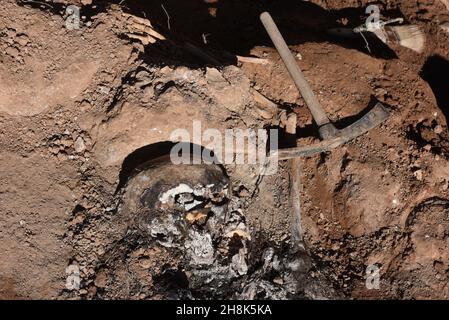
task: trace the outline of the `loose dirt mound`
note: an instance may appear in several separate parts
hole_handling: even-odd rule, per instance
[[[369,53],[363,38],[339,39],[326,34],[327,28],[360,25],[366,18],[364,10],[372,1],[284,1],[274,4],[267,1],[165,1],[163,9],[158,3],[107,1],[23,1],[5,0],[0,11],[0,270],[0,298],[81,298],[88,299],[121,298],[144,299],[187,298],[291,299],[296,298],[448,298],[449,139],[446,118],[449,114],[449,89],[446,77],[449,71],[449,4],[445,1],[377,1],[385,20],[400,17],[424,29],[427,39],[422,55],[398,46],[388,46],[371,39]],[[192,136],[195,121],[200,121],[203,129],[284,128],[286,113],[296,112],[298,120],[297,137],[281,135],[281,147],[318,142],[317,130],[302,99],[259,22],[258,14],[270,10],[320,100],[333,121],[343,128],[380,100],[393,114],[384,124],[333,152],[301,160],[301,195],[304,248],[295,247],[291,237],[289,163],[280,162],[278,174],[263,177],[255,165],[192,166],[182,167],[171,165],[166,157],[172,146],[171,132],[182,127]],[[65,10],[69,4],[81,7],[80,29],[69,30],[65,24],[73,13]],[[371,269],[379,270],[378,289],[367,285]]]

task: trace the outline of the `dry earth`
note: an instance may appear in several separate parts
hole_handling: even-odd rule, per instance
[[[164,1],[163,9],[159,1],[24,1],[3,0],[0,17],[0,299],[205,299],[209,298],[266,299],[449,299],[449,138],[447,124],[449,113],[449,4],[446,0],[394,1],[338,0],[288,1]],[[282,128],[286,112],[298,114],[297,143],[304,146],[318,141],[317,130],[302,99],[259,22],[258,14],[266,9],[272,13],[323,106],[337,125],[346,126],[376,101],[386,104],[392,115],[384,124],[333,152],[301,160],[301,197],[304,250],[298,250],[291,239],[289,163],[281,161],[277,175],[260,177],[257,166],[175,166],[166,161],[172,131],[180,127],[192,132],[192,121],[200,121],[204,129]],[[370,39],[371,53],[366,50],[363,39],[341,40],[326,34],[326,29],[343,25],[354,27],[365,21],[364,7],[374,3],[380,6],[384,19],[401,17],[426,31],[426,50],[421,54],[396,46],[389,47]],[[67,4],[81,7],[81,29],[67,30]],[[377,266],[380,271],[379,289],[369,290],[366,285],[367,267]],[[153,44],[154,29],[166,38]],[[281,134],[282,146],[291,146],[291,138]],[[257,62],[239,60],[236,56],[253,56]]]

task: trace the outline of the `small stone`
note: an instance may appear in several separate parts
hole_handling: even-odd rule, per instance
[[[449,183],[447,182],[446,182],[442,184],[441,189],[443,191],[447,191],[449,188]]]
[[[144,88],[143,93],[143,99],[145,102],[149,102],[150,100],[154,98],[155,94],[154,89],[154,87],[150,86],[148,86]]]
[[[423,172],[420,168],[420,170],[418,170],[413,173],[416,178],[418,181],[422,181],[423,179]]]
[[[19,50],[17,48],[13,47],[9,47],[5,49],[6,54],[7,54],[12,57],[15,58],[19,55]]]
[[[432,148],[433,147],[429,144],[426,144],[424,147],[424,148],[426,151],[430,151]]]
[[[333,244],[332,245],[332,250],[337,251],[340,249],[340,244],[339,243],[335,243]]]
[[[150,78],[150,73],[148,71],[142,70],[140,71],[136,74],[135,78],[141,81]]]
[[[29,39],[28,36],[24,35],[22,35],[18,36],[15,40],[17,44],[18,43],[21,46],[25,46],[29,43]]]
[[[57,156],[58,160],[61,161],[65,161],[67,159],[65,155],[61,153],[58,153]]]
[[[80,110],[82,111],[86,111],[92,108],[91,104],[87,101],[83,101],[80,105]]]
[[[92,4],[92,0],[81,0],[81,4],[84,5],[91,5]]]
[[[444,22],[440,24],[440,28],[447,33],[449,33],[449,22]]]
[[[74,146],[75,152],[80,153],[82,153],[86,149],[84,141],[82,137],[78,137],[75,141]]]
[[[111,89],[109,87],[102,85],[101,84],[98,88],[98,90],[101,94],[106,95],[108,95],[110,93]]]
[[[144,259],[139,260],[139,265],[144,269],[150,269],[153,265],[153,264],[152,260],[148,258],[144,258]]]
[[[437,134],[441,134],[443,131],[443,129],[441,125],[437,125],[434,129],[434,132]]]
[[[70,147],[72,144],[73,143],[71,139],[61,139],[60,144],[65,147]]]
[[[160,68],[160,73],[166,75],[167,75],[172,72],[172,69],[168,66],[164,66],[161,70]]]
[[[207,67],[206,72],[206,79],[207,79],[209,83],[214,82],[225,82],[225,80],[220,72],[220,71],[215,68],[211,68]]]
[[[96,276],[94,283],[96,287],[102,288],[106,287],[108,280],[106,274],[102,273],[101,273]]]

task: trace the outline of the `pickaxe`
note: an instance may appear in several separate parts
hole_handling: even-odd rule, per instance
[[[315,122],[318,126],[320,138],[323,140],[318,144],[306,147],[298,147],[274,151],[278,160],[284,160],[291,159],[291,181],[292,205],[294,209],[293,224],[293,240],[299,244],[302,239],[302,235],[300,223],[301,219],[299,204],[299,167],[298,158],[304,156],[310,156],[331,150],[369,131],[384,121],[389,117],[389,113],[381,103],[377,103],[375,107],[371,110],[359,120],[345,128],[339,130],[332,124],[307,81],[272,18],[268,12],[263,12],[260,17],[263,24],[292,78],[311,113]]]

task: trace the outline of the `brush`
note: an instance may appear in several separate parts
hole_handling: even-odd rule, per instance
[[[396,44],[410,49],[421,54],[424,51],[426,38],[424,33],[419,26],[415,25],[393,26],[388,25],[397,22],[402,23],[403,21],[402,17],[384,22],[365,24],[352,30],[357,33],[370,32],[374,34],[387,45]]]
[[[384,28],[384,32],[386,35],[386,39],[385,44],[394,43],[404,47],[408,48],[416,52],[421,53],[425,50],[425,35],[419,26],[415,25],[406,25],[404,26],[388,26]]]

